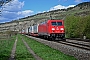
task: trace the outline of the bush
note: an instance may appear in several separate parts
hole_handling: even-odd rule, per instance
[[[66,37],[71,38],[81,38],[86,35],[87,38],[90,38],[90,31],[89,33],[90,29],[90,15],[83,17],[77,16],[71,15],[73,16],[68,16],[65,20],[65,25]]]

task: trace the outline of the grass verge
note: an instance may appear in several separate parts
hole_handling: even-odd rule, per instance
[[[39,56],[44,60],[78,60],[72,56],[67,55],[59,51],[52,48],[50,48],[50,47],[36,41],[25,36],[23,36],[24,40],[28,43],[31,49]]]
[[[8,60],[10,56],[13,45],[15,41],[15,37],[17,36],[12,36],[14,37],[10,37],[9,39],[0,40],[0,60]]]
[[[31,54],[29,52],[24,44],[20,35],[18,35],[17,43],[16,52],[15,59],[18,60],[35,60]]]

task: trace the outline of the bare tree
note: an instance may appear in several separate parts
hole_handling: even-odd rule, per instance
[[[2,15],[3,7],[1,6],[3,6],[13,0],[0,0],[0,17]]]

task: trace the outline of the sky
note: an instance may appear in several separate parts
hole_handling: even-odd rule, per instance
[[[14,0],[8,3],[1,7],[3,8],[0,8],[1,12],[2,10],[0,18],[0,23],[11,22],[9,21],[17,20],[21,18],[22,18],[33,15],[40,13],[46,12],[59,9],[66,9],[70,7],[74,7],[76,5],[80,3],[89,1],[90,3],[90,0]]]

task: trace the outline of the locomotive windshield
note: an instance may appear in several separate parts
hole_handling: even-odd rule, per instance
[[[52,25],[55,26],[62,26],[62,22],[52,22]]]

